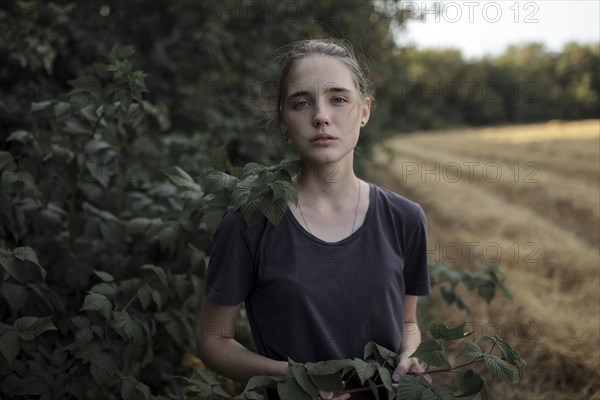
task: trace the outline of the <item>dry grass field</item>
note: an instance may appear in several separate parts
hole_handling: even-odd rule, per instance
[[[474,269],[478,265],[499,264],[506,277],[506,284],[514,297],[511,301],[500,294],[489,306],[476,296],[467,296],[467,302],[472,308],[470,315],[437,299],[433,319],[447,323],[468,322],[477,336],[498,334],[508,340],[528,362],[526,377],[511,391],[496,385],[500,399],[542,399],[547,400],[600,399],[600,120],[571,122],[555,121],[539,124],[400,135],[386,142],[379,151],[375,162],[369,169],[370,178],[381,185],[420,203],[428,216],[430,262],[447,264],[459,269]]]

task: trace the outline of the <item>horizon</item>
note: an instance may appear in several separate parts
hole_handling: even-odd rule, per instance
[[[465,59],[479,59],[489,56],[493,57],[501,55],[511,46],[518,46],[531,43],[541,43],[548,52],[561,52],[566,44],[573,42],[583,45],[600,46],[600,2],[587,0],[570,1],[558,0],[546,0],[544,1],[516,1],[512,2],[496,1],[450,1],[406,2],[401,5],[409,15],[423,14],[419,20],[409,19],[403,27],[396,32],[396,42],[400,47],[414,46],[420,49],[452,49],[459,50]],[[433,10],[438,10],[439,14],[435,15]]]

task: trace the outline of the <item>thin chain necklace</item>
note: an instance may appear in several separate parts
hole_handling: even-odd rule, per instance
[[[358,187],[358,197],[355,212],[354,219],[351,232],[350,234],[354,233],[358,213],[359,203],[360,205],[361,186],[360,182],[357,177]],[[300,202],[298,202],[298,207],[303,221],[309,233],[313,234],[309,227],[309,226],[305,218],[300,205]]]

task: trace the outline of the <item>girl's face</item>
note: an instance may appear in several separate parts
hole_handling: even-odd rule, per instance
[[[370,113],[370,99],[362,99],[349,68],[341,61],[334,57],[323,55],[316,55],[303,58],[296,63],[289,73],[283,107],[283,128],[288,131],[289,140],[304,161],[314,164],[326,164],[338,162],[346,157],[352,157],[354,149],[358,141],[361,122],[368,120]]]

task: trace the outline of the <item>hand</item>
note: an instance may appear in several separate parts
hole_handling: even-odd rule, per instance
[[[395,370],[392,375],[392,380],[394,389],[396,389],[401,378],[408,373],[415,375],[422,375],[425,371],[416,358],[410,357],[400,360]],[[424,376],[426,380],[430,383],[432,382],[430,377],[427,373]]]
[[[333,392],[329,391],[319,391],[319,400],[345,400],[350,398],[351,394],[347,393]]]

